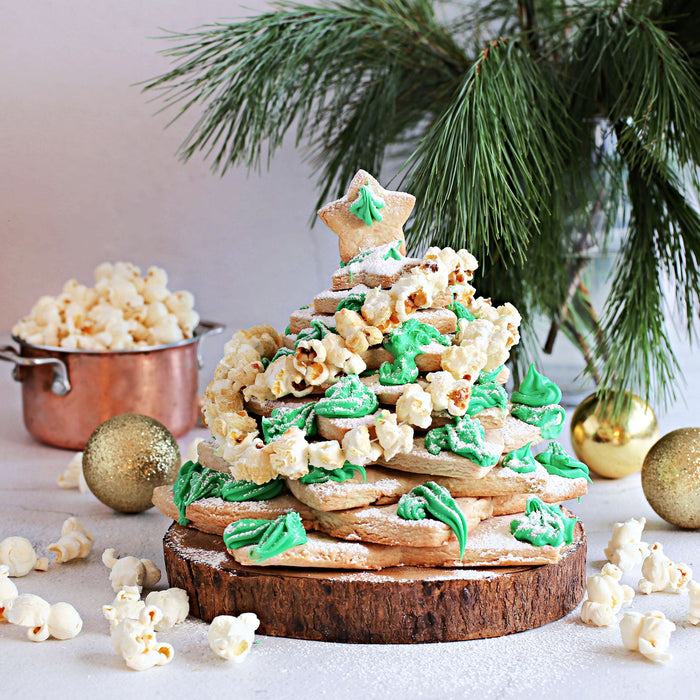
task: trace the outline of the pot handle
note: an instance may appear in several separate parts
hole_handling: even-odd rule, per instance
[[[15,363],[12,375],[15,381],[22,381],[18,371],[20,366],[25,367],[30,367],[53,364],[53,378],[51,387],[51,391],[58,396],[64,396],[70,392],[71,386],[68,376],[67,368],[61,359],[53,358],[29,358],[19,355],[15,349],[11,346],[2,346],[0,349],[0,359]]]
[[[197,358],[198,368],[202,369],[204,363],[200,348],[201,342],[204,338],[221,333],[226,328],[225,324],[203,320],[200,321],[195,331],[195,335],[198,339],[197,348]]]

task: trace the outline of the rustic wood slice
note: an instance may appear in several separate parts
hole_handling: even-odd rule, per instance
[[[241,567],[228,555],[221,537],[186,528],[174,523],[164,537],[165,562],[170,586],[186,589],[190,599],[190,614],[209,622],[217,615],[253,612],[260,618],[260,634],[324,641],[362,643],[405,643],[454,641],[500,636],[535,628],[563,617],[576,607],[583,597],[586,580],[586,536],[581,524],[577,523],[575,541],[566,548],[558,564],[502,568],[432,569],[400,567],[370,572],[254,567]]]

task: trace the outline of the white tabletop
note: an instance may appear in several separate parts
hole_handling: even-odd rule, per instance
[[[143,672],[130,671],[113,649],[101,608],[114,597],[100,553],[107,547],[115,547],[118,553],[150,558],[163,568],[162,537],[172,521],[153,509],[138,515],[117,514],[89,494],[59,488],[55,482],[73,454],[39,444],[28,435],[22,423],[20,387],[10,379],[10,366],[0,362],[0,539],[15,534],[30,538],[41,557],[58,537],[63,521],[73,514],[97,537],[90,557],[13,579],[21,592],[38,594],[50,602],[70,601],[85,621],[81,634],[73,640],[32,643],[25,638],[25,629],[7,624],[0,625],[0,658],[2,697],[86,698],[139,697],[198,697],[214,692],[222,697],[253,698],[459,697],[514,698],[540,693],[547,697],[666,697],[671,689],[696,689],[699,675],[700,628],[685,623],[689,596],[669,594],[636,595],[630,610],[660,610],[678,626],[671,639],[672,661],[658,666],[622,646],[618,628],[591,628],[580,623],[580,607],[563,619],[535,630],[493,639],[436,644],[398,645],[346,645],[261,636],[242,665],[219,660],[208,648],[206,624],[193,618],[158,636],[176,649],[172,663]],[[662,543],[671,560],[686,562],[700,574],[698,531],[678,531],[657,516],[645,500],[637,474],[621,480],[594,479],[586,498],[569,506],[583,520],[588,536],[588,574],[599,572],[604,560],[603,552],[615,522],[642,516],[648,519],[643,540]],[[687,353],[682,358],[691,398],[665,412],[657,411],[662,434],[674,428],[698,424],[700,373]],[[196,430],[180,442],[184,449],[194,437],[206,437],[204,430]],[[637,569],[622,580],[636,588],[640,573]],[[561,440],[568,448],[568,430]]]

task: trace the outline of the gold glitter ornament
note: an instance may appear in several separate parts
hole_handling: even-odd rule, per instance
[[[648,502],[657,514],[666,521],[681,528],[692,529],[700,528],[700,428],[692,427],[672,431],[657,441],[649,451],[644,461],[641,476],[643,490]]]
[[[163,424],[152,418],[141,414],[127,413],[110,418],[95,429],[84,448],[83,457],[83,471],[87,485],[98,499],[115,510],[126,513],[137,513],[152,507],[152,494],[156,486],[171,484],[175,481],[181,463],[179,448],[173,435]]]
[[[657,421],[653,411],[646,402],[636,395],[632,395],[628,412],[611,421],[611,405],[601,403],[596,394],[591,394],[578,405],[572,417],[570,432],[572,446],[577,458],[585,463],[592,471],[601,476],[609,478],[619,478],[640,471],[647,452],[658,439],[659,433]]]

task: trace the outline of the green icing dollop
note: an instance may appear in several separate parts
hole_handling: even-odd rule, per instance
[[[401,243],[401,240],[397,240],[393,245],[391,245],[387,251],[382,257],[385,260],[393,259],[400,260],[404,257],[398,249]]]
[[[189,461],[181,466],[177,479],[173,485],[173,499],[180,515],[178,523],[184,526],[191,522],[185,515],[187,506],[198,500],[206,498],[218,497],[230,502],[238,502],[250,500],[258,501],[273,498],[281,493],[284,488],[282,480],[277,478],[260,485],[245,481],[238,481],[229,475],[219,471],[205,467],[198,462]]]
[[[362,383],[357,375],[348,375],[341,378],[337,383],[326,390],[325,397],[316,402],[315,409],[317,414],[328,418],[349,417],[362,417],[372,413],[378,408],[378,400],[375,394]]]
[[[555,405],[540,407],[532,407],[525,405],[514,403],[511,407],[511,415],[529,424],[539,427],[542,437],[546,439],[555,439],[562,433],[565,417],[565,411],[561,406]]]
[[[576,459],[570,455],[563,449],[559,443],[551,442],[543,452],[534,458],[541,463],[550,474],[572,479],[577,478],[585,478],[590,482],[589,470],[586,464]]]
[[[467,412],[471,417],[485,409],[492,408],[506,409],[508,400],[507,394],[504,388],[496,382],[485,382],[475,383],[471,392],[468,405]]]
[[[532,454],[530,447],[532,443],[529,443],[519,448],[513,450],[505,455],[502,462],[502,467],[510,469],[518,473],[529,473],[537,469],[537,464]]]
[[[366,471],[364,466],[352,464],[346,461],[343,467],[332,470],[328,470],[318,467],[312,467],[309,472],[300,478],[300,482],[305,484],[324,483],[330,480],[339,483],[345,482],[353,478],[356,471],[362,475],[362,483],[366,483]]]
[[[306,543],[308,539],[300,515],[295,511],[289,511],[273,521],[257,519],[243,519],[229,524],[224,531],[223,538],[228,549],[236,549],[250,545],[257,545],[250,550],[250,557],[253,562],[260,562],[278,555],[297,545]]]
[[[338,334],[335,329],[330,327],[318,319],[312,319],[310,322],[310,327],[304,328],[297,334],[297,338],[295,344],[295,348],[297,347],[299,342],[303,340],[321,340],[329,333]]]
[[[294,351],[292,349],[282,346],[276,352],[271,361],[272,362],[276,361],[280,357],[294,354]]]
[[[272,499],[280,494],[284,489],[284,483],[280,477],[276,478],[262,484],[257,484],[247,481],[240,481],[233,479],[222,487],[220,497],[227,502],[259,501]]]
[[[269,444],[278,438],[287,430],[291,427],[295,426],[301,429],[307,436],[311,437],[317,434],[316,414],[315,410],[316,402],[311,402],[299,408],[292,408],[282,407],[273,409],[270,416],[262,418],[262,430],[265,443]]]
[[[190,521],[185,515],[187,506],[200,499],[219,496],[222,487],[233,478],[222,472],[204,467],[197,461],[188,461],[181,466],[176,480],[173,485],[173,499],[179,513],[178,523],[183,526],[187,525]]]
[[[472,314],[471,314],[465,306],[459,302],[453,300],[451,304],[446,307],[456,315],[458,319],[465,319],[470,322],[475,320],[477,318]]]
[[[384,362],[379,369],[379,382],[383,385],[397,385],[411,383],[418,377],[419,372],[415,362],[415,357],[422,352],[421,346],[427,345],[434,341],[446,346],[451,345],[451,339],[443,335],[434,327],[414,319],[409,319],[397,329],[393,330],[383,344],[386,349],[394,356],[394,363]]]
[[[483,467],[496,465],[500,457],[500,451],[489,448],[486,442],[484,429],[478,420],[465,416],[455,418],[452,424],[431,430],[425,436],[424,443],[427,451],[433,454],[437,454],[442,450],[448,450],[468,459],[478,465]]]
[[[447,489],[435,482],[429,481],[412,489],[409,493],[401,496],[398,504],[397,515],[403,519],[418,520],[425,519],[429,514],[435,519],[447,524],[458,539],[460,550],[460,561],[463,557],[467,539],[468,530],[466,518]]]
[[[504,365],[500,365],[500,366],[491,371],[487,371],[483,370],[481,371],[476,383],[485,384],[496,382],[498,376],[504,368]]]
[[[337,311],[348,309],[359,313],[365,301],[366,295],[365,293],[360,293],[354,292],[349,294],[343,299],[342,299],[337,306]]]
[[[528,406],[536,408],[558,404],[561,399],[562,395],[561,391],[557,385],[535,369],[534,364],[531,364],[525,377],[521,383],[518,390],[513,392],[511,396],[512,403],[522,404]]]
[[[537,497],[530,497],[527,502],[525,513],[523,517],[513,519],[510,526],[511,532],[517,540],[528,542],[536,546],[570,544],[573,540],[575,524],[578,520],[577,518],[565,516],[559,506],[547,504]]]
[[[372,191],[369,180],[365,184],[361,186],[356,200],[350,206],[349,211],[360,219],[368,226],[372,225],[376,221],[382,221],[383,218],[380,210],[385,207],[385,202]]]

